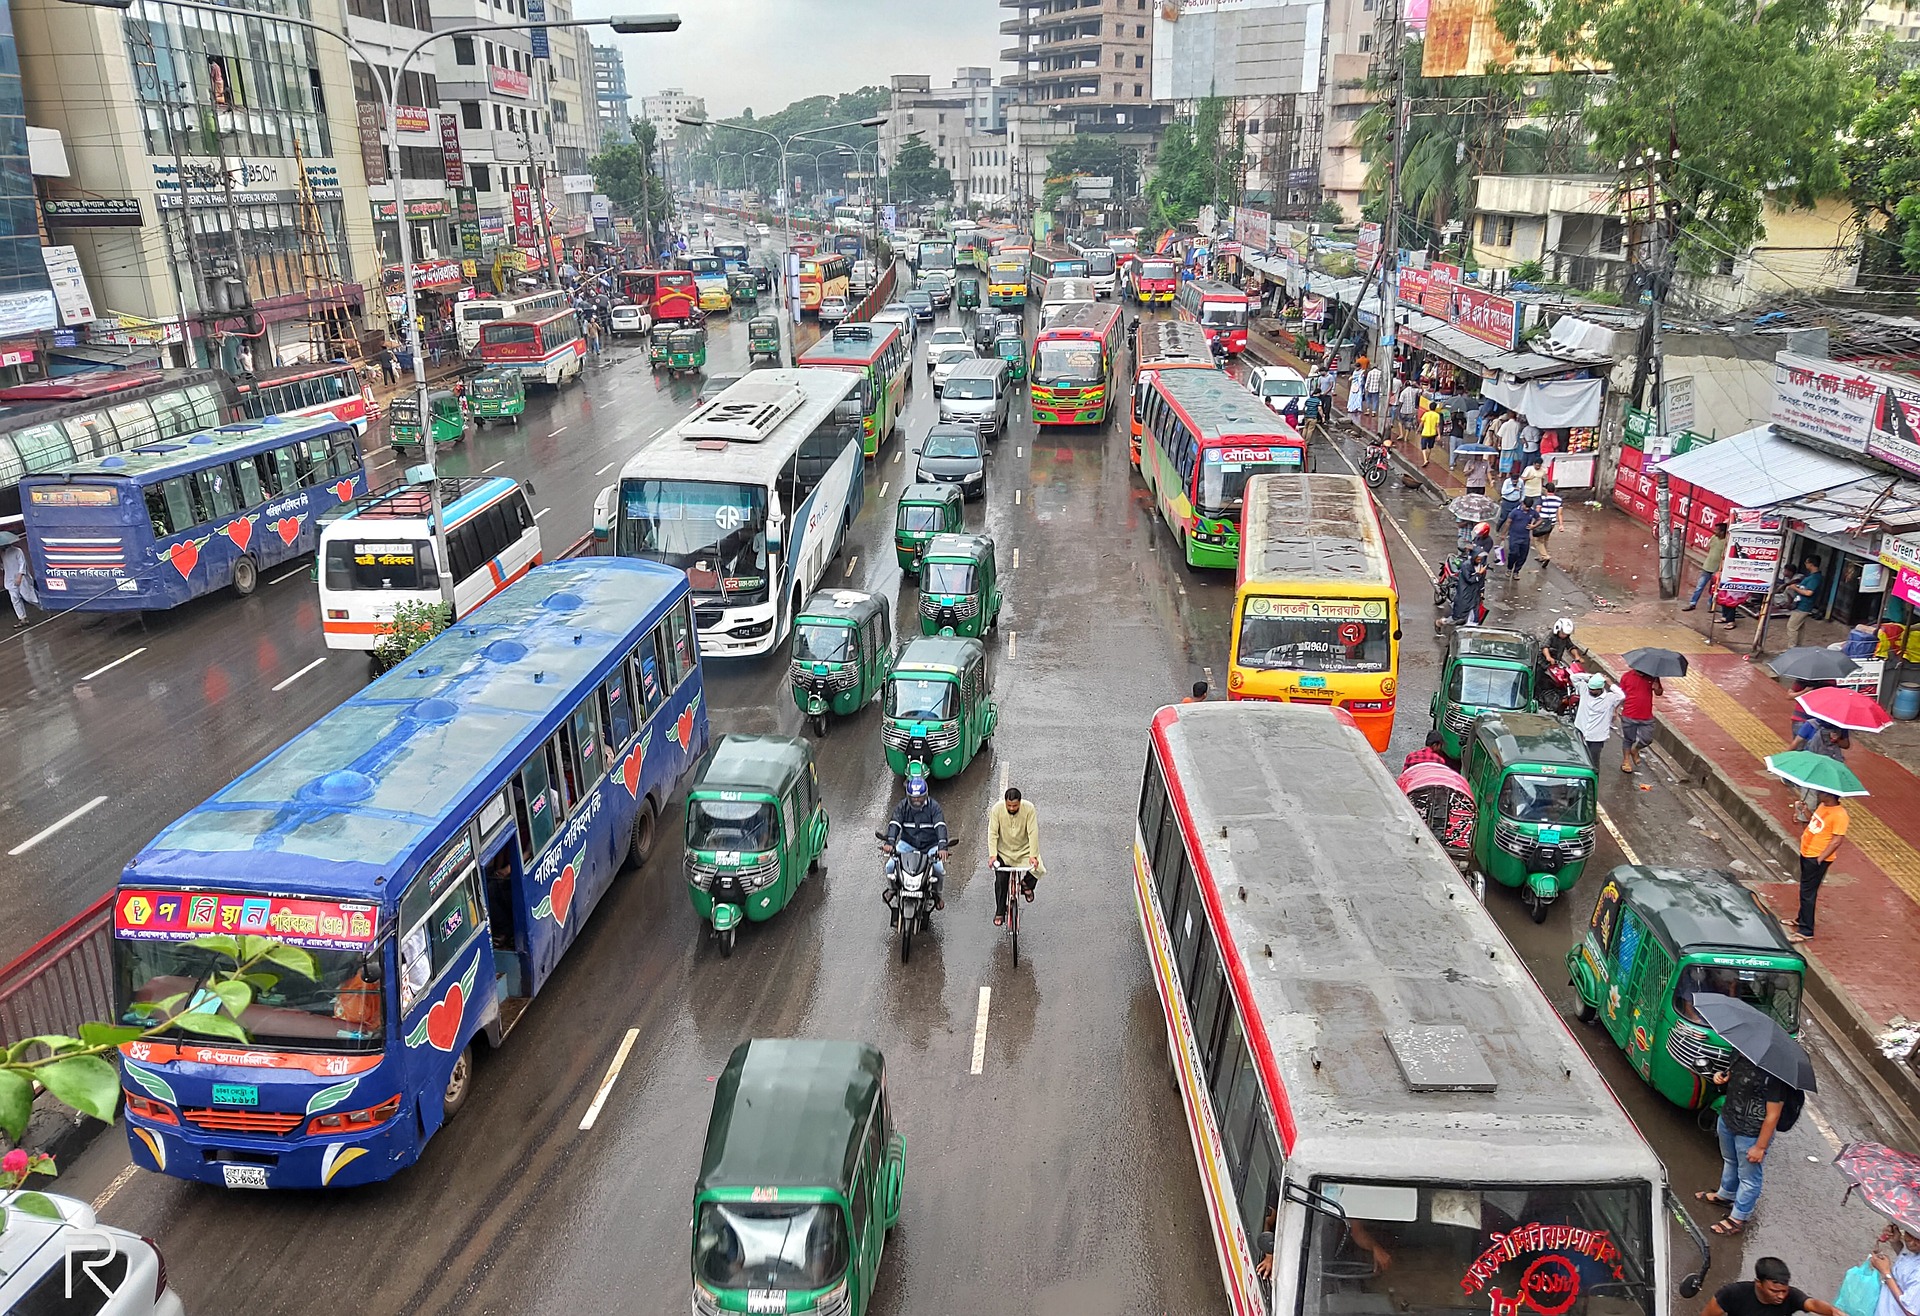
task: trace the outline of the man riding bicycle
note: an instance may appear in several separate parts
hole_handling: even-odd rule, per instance
[[[907,777],[906,795],[895,807],[890,816],[886,838],[887,858],[885,873],[889,879],[882,899],[891,906],[894,893],[891,879],[899,864],[894,847],[901,841],[921,852],[939,851],[932,867],[934,903],[935,910],[944,909],[943,884],[949,839],[942,808],[929,794],[925,777],[915,772]]]
[[[1037,826],[1037,811],[1031,803],[1024,801],[1017,787],[1009,787],[1005,794],[1005,807],[992,809],[989,827],[988,851],[991,864],[996,871],[994,885],[996,905],[995,926],[1002,926],[1006,918],[1010,883],[1001,881],[999,869],[1023,869],[1021,878],[1021,893],[1028,902],[1032,901],[1038,878],[1046,873],[1038,853]]]

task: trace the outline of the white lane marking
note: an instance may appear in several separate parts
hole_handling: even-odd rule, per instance
[[[578,1127],[582,1131],[590,1130],[594,1125],[630,1053],[640,1030],[636,1027],[627,1031],[590,1105]]]
[[[270,579],[267,583],[271,585],[280,583],[298,576],[308,574],[309,567],[300,567],[276,577]]]
[[[536,521],[548,514],[552,508],[548,507],[540,509],[540,511],[536,512],[534,518]]]
[[[95,797],[44,829],[13,848],[7,852],[10,857],[21,855],[77,820],[107,800],[106,794]]]
[[[986,1039],[990,1010],[991,988],[983,985],[980,989],[978,1010],[973,1042],[970,1073],[974,1075],[982,1074],[984,1065]]]
[[[1015,499],[1016,505],[1020,505],[1022,503],[1023,491],[1017,489],[1015,493]]]
[[[878,496],[882,499],[885,498],[890,486],[890,481],[884,480]]]
[[[92,1203],[92,1209],[97,1213],[103,1209],[117,1193],[138,1172],[138,1166],[130,1163],[112,1180],[108,1186]]]
[[[1024,455],[1024,449],[1022,445],[1016,445],[1016,458],[1020,457]]]
[[[303,667],[271,688],[273,692],[279,692],[327,661],[327,657],[323,656]]]
[[[1015,656],[1017,647],[1017,632],[1010,630],[1008,632],[1008,656],[1010,660]]]
[[[1011,567],[1017,569],[1020,565],[1020,549],[1016,546],[1012,551]]]
[[[615,462],[609,462],[594,473],[596,477],[603,475],[614,467]]]
[[[892,460],[897,465],[901,460],[903,455],[903,451],[897,450]]]
[[[483,469],[483,474],[489,474],[505,465],[504,458]]]
[[[1396,517],[1389,512],[1376,495],[1374,501],[1388,522],[1413,554],[1430,580],[1436,575],[1431,565],[1411,539]],[[1336,441],[1333,445],[1336,453],[1355,476],[1359,476],[1359,470]],[[1629,861],[1637,863],[1637,859]]]
[[[141,646],[114,660],[82,676],[80,681],[88,681],[136,657],[146,651],[146,646]]]
[[[851,557],[848,562],[846,568],[845,575],[848,579],[853,574],[859,559],[857,554]]]
[[[1613,839],[1628,863],[1637,865],[1641,862],[1634,850],[1614,823],[1603,805],[1596,809],[1599,820]]]
[[[569,427],[564,425],[549,433],[548,438],[555,437],[564,432]]]

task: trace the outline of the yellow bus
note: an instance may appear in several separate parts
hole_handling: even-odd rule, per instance
[[[1400,632],[1396,587],[1382,526],[1368,490],[1357,476],[1320,473],[1257,475],[1246,483],[1228,674],[1228,697],[1334,705],[1349,714],[1377,751],[1387,749],[1395,714]]]
[[[1028,287],[1028,264],[1025,254],[993,256],[988,263],[988,302],[991,307],[1016,307],[1025,305]]]

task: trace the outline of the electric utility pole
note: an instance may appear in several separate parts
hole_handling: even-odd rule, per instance
[[[1404,164],[1408,114],[1403,53],[1404,16],[1402,0],[1383,0],[1380,9],[1380,51],[1386,74],[1391,123],[1389,144],[1390,163],[1387,181],[1387,210],[1379,254],[1381,311],[1376,328],[1373,361],[1382,370],[1382,384],[1376,405],[1380,435],[1386,436],[1393,403],[1400,219],[1402,206],[1401,177]]]

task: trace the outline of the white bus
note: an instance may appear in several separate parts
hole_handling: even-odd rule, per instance
[[[1097,297],[1110,298],[1115,295],[1118,257],[1114,249],[1105,245],[1094,246],[1074,244],[1071,250],[1088,262],[1088,277],[1093,283]]]
[[[681,568],[689,575],[702,654],[711,658],[767,653],[786,640],[793,617],[839,552],[864,499],[861,375],[834,369],[756,370],[693,412],[626,462],[617,485],[603,491],[596,509],[595,534],[614,555],[648,558]]]
[[[541,536],[522,487],[515,479],[469,477],[440,480],[447,553],[434,552],[429,488],[424,483],[394,487],[351,502],[322,523],[317,556],[324,639],[330,650],[372,651],[401,603],[441,600],[443,577],[452,575],[455,618],[463,617],[542,560]]]
[[[557,289],[501,298],[479,298],[457,303],[455,315],[458,344],[462,355],[472,356],[477,353],[481,328],[484,324],[505,319],[528,319],[549,311],[564,309],[568,304],[565,294]]]
[[[833,215],[833,227],[836,232],[864,232],[871,228],[873,221],[873,212],[871,205],[843,205],[836,208]]]

